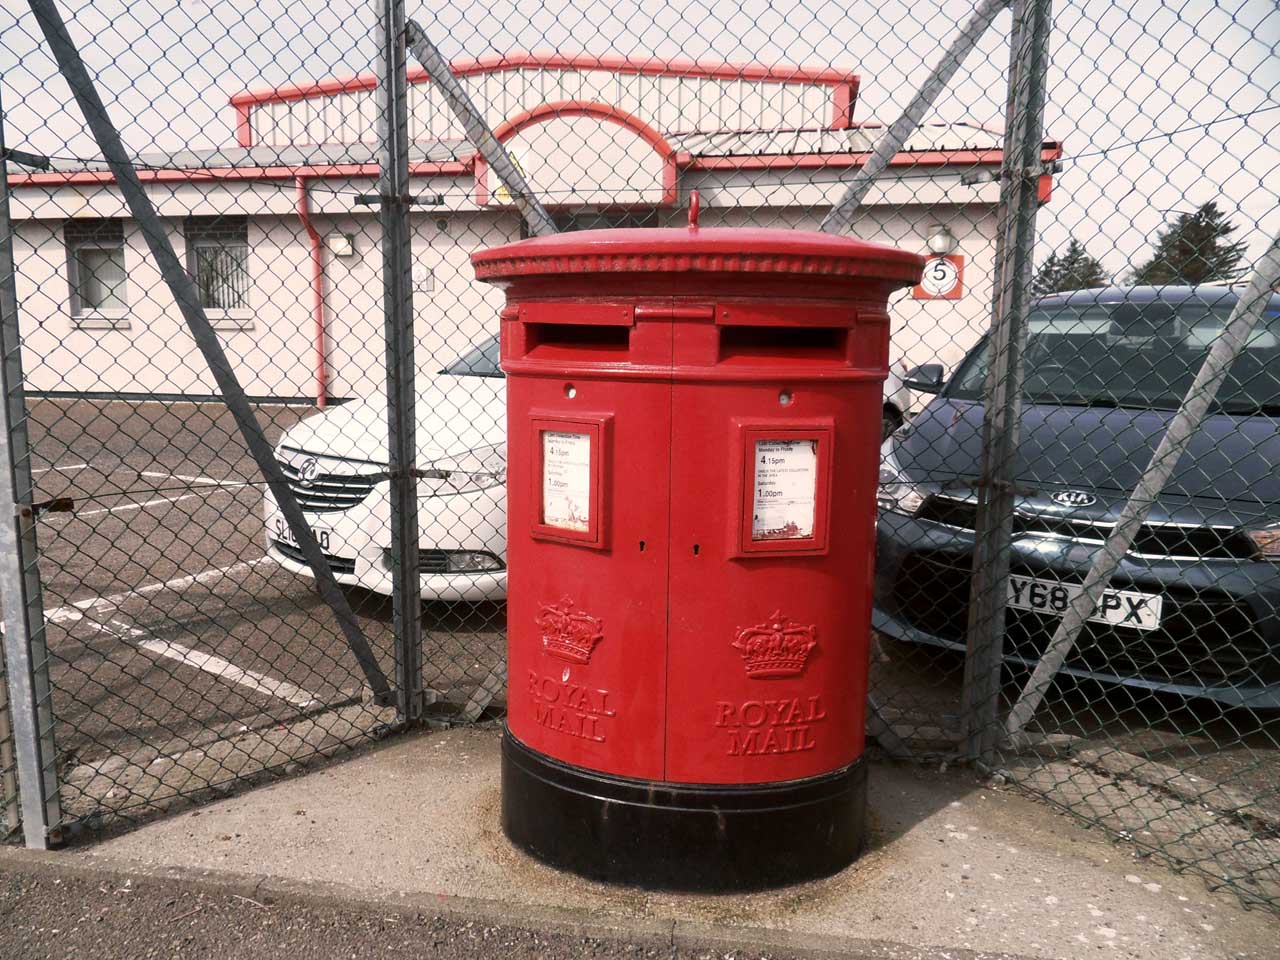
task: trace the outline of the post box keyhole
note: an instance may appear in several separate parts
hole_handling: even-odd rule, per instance
[[[692,549],[693,555],[697,556],[700,552],[700,544],[694,544]]]

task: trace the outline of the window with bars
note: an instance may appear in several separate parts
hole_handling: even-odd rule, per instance
[[[209,311],[243,311],[249,309],[248,230],[247,219],[242,217],[188,218],[184,226],[187,249],[187,267],[195,281],[201,305]]]
[[[127,274],[125,260],[123,221],[116,219],[79,219],[66,222],[64,229],[64,240],[67,252],[71,316],[77,320],[99,317],[106,318],[122,318],[128,309]]]

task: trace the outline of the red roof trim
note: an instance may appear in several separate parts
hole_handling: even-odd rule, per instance
[[[646,141],[663,158],[663,204],[674,204],[678,198],[677,181],[677,156],[675,150],[657,130],[633,114],[603,103],[586,101],[560,101],[540,105],[505,121],[495,129],[494,136],[501,143],[521,130],[552,119],[567,116],[588,116],[619,125],[632,131]],[[487,183],[487,163],[478,153],[474,158],[476,186],[475,191],[476,203],[482,207],[489,202]]]
[[[833,87],[831,129],[847,129],[853,124],[852,115],[859,82],[857,77],[850,77],[847,81]]]
[[[728,170],[757,170],[785,168],[805,169],[861,166],[871,157],[870,151],[857,153],[821,154],[748,155],[713,157],[696,157],[681,155],[681,167],[701,171]],[[897,153],[890,162],[891,167],[1000,165],[1003,159],[1002,149],[986,150],[943,150]],[[1042,161],[1047,162],[1061,158],[1062,150],[1056,143],[1048,142],[1042,151]]]
[[[782,64],[772,65],[657,58],[634,58],[612,55],[604,56],[515,52],[504,55],[454,61],[450,67],[457,77],[524,69],[575,70],[599,69],[628,74],[821,84],[846,89],[851,103],[859,82],[858,75],[843,70]],[[376,89],[377,75],[363,74],[344,78],[329,78],[317,81],[247,91],[233,95],[230,100],[233,106],[249,106]],[[408,72],[408,81],[413,84],[430,80],[422,67],[413,67]]]
[[[378,164],[329,164],[325,165],[146,170],[136,171],[141,182],[208,182],[271,179],[354,177],[378,177],[379,170]],[[11,186],[34,186],[50,184],[109,184],[115,182],[114,176],[108,170],[89,171],[46,172],[25,174],[11,174],[8,179]],[[456,161],[411,163],[409,169],[410,175],[465,175],[471,168],[471,161]]]
[[[576,113],[591,115],[609,114],[608,119],[637,131],[667,159],[668,172],[678,168],[696,171],[835,168],[859,166],[868,160],[870,153],[735,156],[727,157],[693,157],[686,153],[674,153],[662,137],[635,117],[604,105],[578,103]],[[298,167],[280,166],[225,168],[138,170],[142,182],[174,182],[358,176],[377,177],[377,164],[333,164]],[[981,151],[963,150],[953,151],[903,152],[891,160],[891,167],[999,165],[1003,160],[1000,149]],[[9,184],[16,187],[49,184],[101,184],[115,182],[109,171],[72,171],[9,174]],[[463,175],[484,165],[483,159],[477,156],[464,161],[426,162],[409,165],[411,175]],[[521,127],[536,122],[531,115],[544,113],[540,120],[548,119],[555,111],[562,115],[575,113],[564,104],[549,104],[530,112]],[[1064,150],[1057,141],[1046,141],[1041,154],[1043,163],[1061,159]],[[1041,177],[1039,192],[1042,201],[1049,199],[1053,178],[1047,174]],[[664,175],[664,186],[669,193],[676,188],[669,172]],[[511,135],[516,123],[512,120],[512,128],[501,133],[500,137]]]
[[[664,156],[672,155],[674,150],[662,134],[650,125],[633,114],[614,106],[598,102],[571,100],[545,103],[504,121],[494,131],[495,138],[501,142],[523,129],[548,120],[564,116],[591,116],[629,128],[640,136]]]
[[[235,105],[236,117],[236,136],[237,144],[242,147],[252,147],[253,141],[250,114],[251,107],[245,104]]]

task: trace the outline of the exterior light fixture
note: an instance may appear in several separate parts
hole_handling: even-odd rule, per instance
[[[926,241],[928,249],[936,256],[944,256],[954,253],[958,246],[958,242],[955,236],[945,224],[931,224],[928,229]]]
[[[326,238],[328,248],[332,255],[339,257],[349,257],[354,255],[355,251],[354,236],[346,233],[331,233]]]

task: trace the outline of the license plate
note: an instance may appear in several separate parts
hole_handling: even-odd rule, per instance
[[[1098,622],[1141,630],[1154,630],[1160,626],[1163,596],[1137,592],[1106,589],[1099,599],[1095,614],[1088,619],[1093,622]],[[1015,608],[1056,615],[1064,614],[1072,602],[1082,591],[1081,585],[1011,575],[1008,582],[1008,605]]]
[[[278,513],[273,513],[268,519],[268,529],[272,538],[295,549],[300,549],[299,545],[283,516]],[[322,552],[331,553],[330,546],[332,534],[330,529],[312,524],[311,529],[317,540]]]

